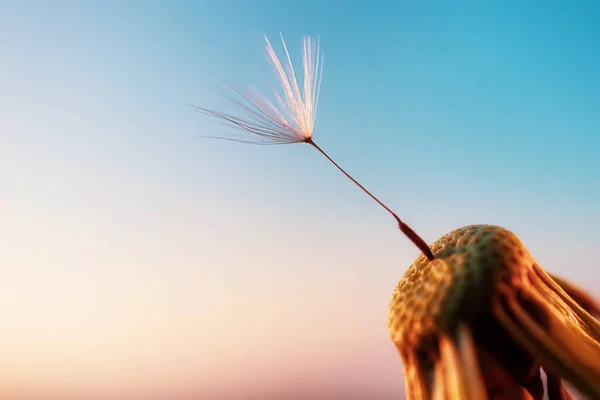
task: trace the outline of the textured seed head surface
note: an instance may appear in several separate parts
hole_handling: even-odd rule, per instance
[[[451,333],[459,323],[472,321],[488,309],[498,279],[502,278],[519,280],[519,274],[527,273],[527,267],[533,265],[533,259],[521,241],[511,232],[499,226],[485,225],[471,225],[450,232],[430,246],[436,259],[429,261],[422,253],[404,274],[393,293],[389,308],[388,319],[388,327],[393,341],[400,348],[417,349],[423,341],[441,332]]]

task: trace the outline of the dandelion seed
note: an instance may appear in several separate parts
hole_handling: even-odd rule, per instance
[[[395,218],[400,230],[415,244],[428,259],[433,259],[433,255],[427,243],[420,237],[390,209],[351,176],[314,142],[313,134],[322,78],[323,62],[319,41],[315,44],[310,37],[303,38],[303,74],[302,91],[297,79],[289,52],[282,36],[280,35],[287,61],[284,67],[265,34],[266,49],[270,63],[280,85],[281,93],[273,91],[278,107],[263,94],[237,88],[225,82],[232,89],[240,96],[241,100],[231,100],[242,114],[236,115],[200,107],[193,107],[201,112],[225,122],[232,127],[251,133],[256,136],[253,140],[227,137],[203,136],[205,137],[235,141],[252,144],[270,145],[304,143],[309,144],[316,149],[347,177]]]

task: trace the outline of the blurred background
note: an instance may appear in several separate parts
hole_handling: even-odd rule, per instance
[[[0,1],[0,399],[245,399],[249,400],[400,399],[404,393],[401,363],[387,332],[387,305],[394,287],[419,251],[397,230],[394,220],[308,145],[261,147],[197,138],[231,132],[187,106],[220,107],[227,90],[214,73],[236,84],[263,84],[262,70],[271,73],[264,52],[263,32],[279,51],[278,34],[283,33],[295,64],[300,61],[302,35],[319,35],[326,59],[314,140],[430,243],[454,228],[475,223],[499,224],[516,232],[545,268],[595,293],[600,282],[596,252],[600,238],[600,24],[600,5],[596,2],[449,2],[273,1],[12,1]]]

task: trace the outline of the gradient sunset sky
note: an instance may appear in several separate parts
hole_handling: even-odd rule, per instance
[[[293,59],[300,61],[302,35],[319,35],[326,61],[314,137],[319,145],[430,242],[457,227],[475,223],[499,224],[516,232],[543,266],[593,292],[600,286],[597,253],[600,229],[600,3],[594,1],[384,2],[350,1],[0,1],[0,399],[174,399],[368,399],[389,400],[403,398],[402,367],[387,331],[387,305],[397,281],[419,252],[397,229],[393,219],[307,145],[265,147],[202,139],[196,136],[231,132],[187,106],[219,107],[227,90],[213,72],[234,83],[262,84],[261,70],[270,71],[263,50],[263,32],[280,48],[277,35],[283,33]]]

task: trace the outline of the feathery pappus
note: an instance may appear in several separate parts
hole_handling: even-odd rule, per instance
[[[209,137],[265,145],[305,143],[311,145],[356,185],[393,216],[400,229],[419,249],[422,253],[405,272],[393,293],[388,312],[388,330],[402,360],[407,399],[414,400],[463,399],[467,400],[526,399],[542,400],[545,392],[551,400],[572,398],[563,385],[564,379],[590,399],[600,399],[600,324],[592,315],[600,316],[600,307],[590,295],[565,280],[549,274],[540,266],[515,234],[499,226],[471,225],[450,232],[430,246],[391,210],[350,175],[314,142],[313,135],[323,69],[323,60],[319,44],[308,37],[303,38],[303,83],[298,82],[287,46],[281,36],[286,62],[282,64],[269,40],[265,37],[267,55],[282,91],[274,90],[275,103],[259,92],[230,87],[240,97],[232,100],[240,114],[228,113],[201,107],[197,110],[250,134],[249,138]],[[547,375],[545,389],[540,371]]]
[[[315,45],[310,37],[305,37],[303,43],[303,60],[304,72],[302,93],[299,86],[285,41],[281,37],[288,63],[284,68],[265,34],[266,49],[270,62],[282,88],[282,94],[273,91],[278,107],[260,92],[236,88],[228,84],[244,101],[233,100],[233,102],[244,115],[239,116],[199,107],[195,108],[209,115],[226,121],[236,127],[251,133],[257,136],[254,140],[217,137],[210,136],[214,138],[238,141],[253,144],[282,144],[311,143],[318,102],[322,73],[322,56],[319,51],[319,42]]]

